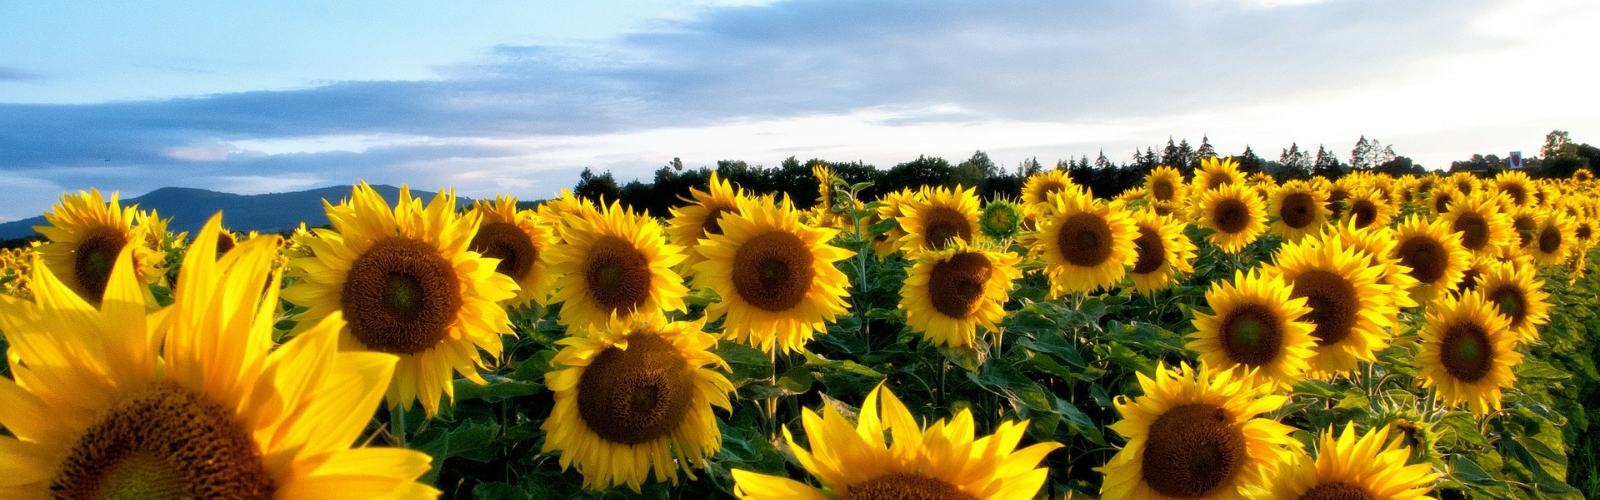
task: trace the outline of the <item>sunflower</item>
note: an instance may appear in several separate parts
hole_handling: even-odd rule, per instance
[[[985,204],[979,220],[981,233],[993,240],[999,242],[1008,241],[1017,236],[1020,230],[1024,217],[1022,209],[1014,203],[1004,199],[995,199]]]
[[[672,215],[667,232],[671,243],[682,246],[685,250],[686,258],[676,269],[686,276],[690,275],[693,266],[703,259],[694,248],[702,237],[720,232],[719,220],[723,214],[737,210],[739,200],[743,197],[742,190],[734,186],[728,181],[720,178],[716,172],[712,172],[709,181],[708,192],[691,188],[691,199],[684,199],[692,204],[682,207],[669,209]]]
[[[324,204],[334,230],[316,229],[318,236],[301,242],[312,249],[313,256],[293,259],[290,267],[299,280],[283,292],[284,299],[308,309],[298,316],[297,333],[336,313],[341,315],[339,341],[340,349],[376,351],[397,355],[400,359],[395,378],[385,394],[389,405],[408,408],[418,399],[429,416],[436,414],[441,395],[453,399],[452,371],[480,384],[487,383],[477,373],[482,362],[478,348],[497,358],[502,349],[501,334],[512,332],[507,314],[498,303],[516,296],[518,286],[509,278],[495,272],[495,263],[467,249],[479,222],[478,216],[457,216],[454,192],[441,191],[425,206],[403,185],[394,209],[365,182],[359,183],[348,201],[339,205]]]
[[[958,186],[953,190],[949,188],[924,188],[922,196],[908,200],[905,215],[898,220],[906,234],[897,241],[897,247],[908,253],[925,249],[943,249],[955,239],[974,242],[974,236],[982,232],[979,226],[980,202],[973,188],[962,189]]]
[[[1592,181],[1594,178],[1594,174],[1587,169],[1578,169],[1573,174],[1571,178],[1574,181],[1578,183],[1586,183]]]
[[[867,395],[854,427],[833,405],[826,406],[822,417],[808,408],[802,412],[802,425],[810,445],[808,450],[797,445],[787,428],[784,434],[797,461],[837,499],[927,499],[1028,500],[1034,498],[1047,479],[1049,469],[1037,467],[1047,454],[1061,446],[1058,442],[1038,443],[1016,450],[1027,428],[1027,422],[1000,422],[993,435],[974,439],[974,418],[966,408],[947,421],[941,419],[921,430],[909,410],[882,384]],[[830,497],[822,491],[791,479],[733,469],[734,495],[747,500],[824,500]]]
[[[1186,197],[1187,186],[1183,182],[1182,175],[1177,169],[1167,166],[1158,166],[1146,175],[1144,183],[1145,190],[1152,204],[1170,204],[1178,202]]]
[[[1470,258],[1467,266],[1463,271],[1461,279],[1452,290],[1453,294],[1458,296],[1468,291],[1477,290],[1481,284],[1484,276],[1488,274],[1493,266],[1499,263],[1495,258],[1474,255]]]
[[[1479,185],[1479,180],[1470,173],[1462,172],[1458,172],[1451,176],[1452,181],[1458,191],[1464,196],[1469,196],[1476,192]]]
[[[1466,403],[1474,414],[1481,415],[1501,408],[1501,388],[1513,386],[1515,379],[1513,367],[1521,362],[1523,355],[1515,350],[1519,335],[1511,329],[1509,319],[1500,313],[1479,292],[1468,292],[1460,298],[1445,296],[1432,303],[1426,317],[1426,325],[1422,332],[1421,349],[1416,358],[1423,388],[1437,386],[1439,398],[1452,408]]]
[[[1266,230],[1266,210],[1260,197],[1252,193],[1254,189],[1241,183],[1235,183],[1205,192],[1198,205],[1199,227],[1214,230],[1207,238],[1212,245],[1227,253],[1237,253],[1254,241]]]
[[[1411,269],[1403,264],[1393,251],[1397,244],[1395,240],[1395,231],[1389,227],[1360,229],[1335,225],[1332,230],[1324,235],[1325,240],[1337,240],[1347,248],[1354,250],[1357,255],[1366,261],[1366,265],[1380,269],[1380,283],[1390,285],[1391,297],[1397,308],[1415,307],[1419,305],[1412,297],[1411,291],[1419,282],[1410,276]]]
[[[1529,246],[1533,256],[1540,265],[1557,265],[1564,262],[1568,252],[1572,251],[1577,240],[1575,224],[1559,210],[1546,210],[1537,218],[1538,224],[1533,232],[1532,241]]]
[[[1113,285],[1125,275],[1127,265],[1138,257],[1134,241],[1138,236],[1138,230],[1122,209],[1120,203],[1104,204],[1080,188],[1055,194],[1043,217],[1037,235],[1032,244],[1032,251],[1046,263],[1046,269],[1053,282],[1052,293],[1088,291]]]
[[[1306,236],[1319,233],[1331,213],[1326,207],[1327,194],[1310,183],[1302,180],[1292,180],[1271,191],[1268,207],[1269,214],[1279,220],[1272,223],[1271,230],[1283,236],[1287,242],[1297,241]]]
[[[1193,323],[1197,331],[1189,335],[1186,348],[1199,353],[1201,362],[1220,369],[1242,366],[1251,371],[1251,375],[1242,377],[1258,382],[1269,382],[1285,388],[1310,368],[1309,361],[1315,353],[1317,338],[1312,335],[1315,325],[1305,321],[1312,311],[1304,297],[1293,297],[1292,290],[1279,274],[1252,270],[1249,274],[1238,270],[1232,283],[1216,281],[1206,294],[1206,301],[1214,314],[1195,312]]]
[[[566,215],[572,214],[581,219],[591,219],[599,217],[599,211],[591,200],[577,197],[570,190],[562,189],[558,197],[543,202],[537,207],[536,212],[541,222],[550,227],[559,228],[567,225]],[[555,237],[561,238],[561,232],[557,230]]]
[[[1549,322],[1549,294],[1543,290],[1543,282],[1536,277],[1535,266],[1515,262],[1493,263],[1482,277],[1478,288],[1487,303],[1494,305],[1499,313],[1509,319],[1509,325],[1518,335],[1519,341],[1530,342],[1539,339],[1537,327]]]
[[[550,271],[555,274],[556,291],[549,301],[562,303],[559,323],[578,329],[606,324],[613,315],[626,319],[636,314],[686,310],[682,298],[688,294],[682,278],[671,268],[685,258],[680,246],[666,243],[661,226],[645,215],[628,210],[614,203],[589,217],[567,212],[560,234],[564,244],[553,247],[548,254]]]
[[[1241,500],[1247,498],[1245,490],[1261,484],[1290,455],[1293,428],[1259,415],[1281,408],[1288,397],[1274,394],[1272,384],[1254,382],[1238,370],[1215,371],[1203,364],[1197,371],[1185,363],[1170,371],[1163,363],[1156,368],[1154,380],[1143,373],[1136,374],[1144,395],[1131,401],[1119,395],[1114,403],[1122,419],[1109,427],[1129,440],[1099,471],[1105,475],[1101,491],[1103,498],[1130,500],[1165,500],[1176,499]]]
[[[1509,239],[1508,243],[1500,249],[1502,258],[1510,258],[1520,255],[1531,254],[1531,248],[1535,242],[1534,236],[1538,228],[1540,216],[1536,209],[1520,209],[1513,207],[1508,200],[1505,206],[1507,210],[1513,232],[1516,237]]]
[[[1029,176],[1022,189],[1022,201],[1029,205],[1043,205],[1049,203],[1050,195],[1077,187],[1068,176],[1065,170],[1051,170]]]
[[[1585,217],[1575,217],[1573,237],[1574,256],[1579,257],[1584,253],[1581,250],[1594,244],[1600,231],[1596,231],[1596,222],[1593,218]]]
[[[1450,231],[1446,221],[1441,220],[1430,222],[1420,215],[1411,215],[1395,229],[1395,245],[1390,255],[1410,270],[1408,274],[1418,283],[1411,290],[1413,297],[1422,302],[1430,301],[1440,293],[1450,291],[1454,285],[1460,282],[1463,270],[1467,267],[1471,256],[1461,245],[1461,235]]]
[[[1185,224],[1168,217],[1159,215],[1150,208],[1133,213],[1133,219],[1139,234],[1135,240],[1135,258],[1129,273],[1134,282],[1134,287],[1137,292],[1147,295],[1170,286],[1174,281],[1174,275],[1179,272],[1192,273],[1196,247],[1184,231]]]
[[[898,191],[886,193],[874,210],[875,214],[880,221],[894,220],[898,221],[904,218],[909,212],[911,201],[921,199],[923,193],[906,188]],[[880,261],[897,252],[899,240],[906,236],[906,232],[897,222],[884,234],[875,236],[872,245],[875,254]]]
[[[900,291],[900,308],[906,311],[907,324],[933,345],[954,348],[971,348],[974,344],[975,330],[978,325],[994,331],[996,322],[1006,316],[1002,308],[1014,283],[1023,274],[1015,267],[1019,259],[1009,253],[977,247],[958,241],[944,250],[922,252],[917,257],[916,263],[908,270]]]
[[[1232,185],[1241,185],[1245,183],[1245,177],[1238,169],[1238,163],[1230,157],[1226,158],[1209,157],[1202,160],[1201,165],[1196,171],[1193,180],[1193,191],[1200,192],[1213,190]]]
[[[722,232],[701,240],[697,248],[705,260],[695,267],[695,286],[715,290],[723,299],[706,307],[707,321],[727,315],[723,328],[726,337],[772,353],[774,347],[783,352],[802,350],[816,332],[823,332],[834,317],[845,312],[848,280],[833,264],[855,254],[828,243],[837,233],[835,229],[811,227],[801,223],[793,204],[786,199],[780,204],[761,199],[742,200],[738,211],[725,214],[720,224]]]
[[[141,217],[135,206],[121,207],[116,191],[106,201],[96,189],[64,195],[51,212],[43,213],[48,225],[33,227],[50,241],[36,249],[42,263],[55,274],[63,277],[70,288],[90,303],[100,302],[117,257],[131,242],[135,276],[144,284],[157,283],[165,274],[164,264],[166,253],[160,246],[151,244],[150,226],[161,219],[150,217]],[[156,243],[166,235],[163,222],[160,235],[154,235]]]
[[[553,278],[544,254],[550,249],[554,239],[550,228],[541,223],[532,210],[519,210],[517,198],[501,195],[493,201],[477,200],[471,210],[480,216],[480,224],[468,247],[486,258],[499,259],[495,271],[515,281],[519,288],[518,293],[506,302],[509,306],[520,306],[531,302],[542,303],[546,297]]]
[[[1347,181],[1344,178],[1339,180],[1330,182],[1327,189],[1328,195],[1326,204],[1324,205],[1330,212],[1329,218],[1335,220],[1341,219],[1345,206],[1344,201],[1350,197],[1351,191]]]
[[[1390,201],[1388,197],[1375,188],[1354,190],[1346,201],[1347,209],[1344,213],[1344,220],[1353,224],[1355,228],[1378,227],[1387,227],[1398,211]]]
[[[1390,299],[1392,288],[1380,282],[1382,268],[1371,265],[1353,249],[1346,247],[1337,239],[1287,245],[1277,253],[1275,267],[1292,289],[1291,297],[1305,297],[1310,311],[1304,318],[1315,326],[1311,333],[1316,341],[1315,354],[1310,360],[1310,374],[1315,377],[1326,378],[1356,370],[1358,361],[1375,362],[1375,353],[1386,346],[1388,335],[1384,328],[1392,325],[1389,318],[1397,315],[1396,304]]]
[[[542,452],[559,452],[563,470],[576,464],[588,489],[598,490],[625,484],[637,493],[653,472],[656,481],[678,482],[677,468],[694,480],[693,469],[705,467],[706,459],[721,449],[721,435],[711,406],[731,410],[729,395],[734,386],[713,368],[728,369],[723,360],[708,349],[716,346],[716,338],[702,331],[702,322],[670,322],[655,314],[640,314],[625,321],[614,317],[604,326],[557,341],[563,347],[551,362],[559,368],[545,374],[546,387],[554,393],[554,408],[541,427],[546,434]]]
[[[1403,444],[1400,435],[1393,440],[1389,439],[1391,427],[1387,425],[1374,429],[1357,439],[1353,424],[1347,423],[1342,433],[1336,437],[1331,429],[1320,436],[1318,456],[1314,459],[1302,453],[1296,453],[1295,458],[1284,473],[1274,476],[1260,500],[1319,500],[1330,499],[1415,500],[1424,498],[1431,488],[1430,483],[1439,477],[1428,463],[1406,465],[1413,450]]]
[[[1532,208],[1534,201],[1532,181],[1525,172],[1514,170],[1507,170],[1497,175],[1494,182],[1494,190],[1507,198],[1515,208]]]
[[[1477,255],[1490,256],[1498,254],[1501,248],[1514,239],[1511,219],[1499,210],[1498,196],[1487,192],[1480,192],[1474,195],[1458,197],[1451,204],[1449,209],[1441,215],[1440,220],[1444,221],[1452,231],[1461,235],[1462,246]]]
[[[417,451],[389,448],[350,448],[362,435],[396,366],[394,355],[337,351],[338,315],[307,328],[301,335],[276,348],[270,340],[278,289],[259,286],[277,275],[271,265],[277,238],[263,238],[244,243],[218,260],[213,256],[221,219],[215,215],[203,228],[181,267],[174,303],[153,316],[146,311],[143,279],[137,277],[133,246],[124,246],[114,257],[100,307],[92,306],[42,266],[33,269],[38,304],[0,296],[0,327],[12,341],[9,362],[15,380],[0,378],[0,422],[11,434],[0,438],[0,461],[6,464],[0,483],[0,496],[7,498],[335,498],[356,490],[393,498],[437,498],[439,492],[415,480],[429,469],[430,457]]]

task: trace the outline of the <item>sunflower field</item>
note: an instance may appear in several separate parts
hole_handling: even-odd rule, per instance
[[[816,205],[750,191],[714,176],[663,219],[564,192],[530,209],[507,195],[461,207],[452,192],[386,200],[364,182],[324,206],[331,225],[280,235],[230,232],[221,213],[194,234],[169,232],[167,220],[94,191],[65,194],[38,228],[46,242],[0,253],[0,499],[575,498],[921,500],[1064,498],[1362,500],[1433,498],[1584,498],[1600,496],[1600,425],[1587,414],[1600,406],[1600,251],[1600,185],[1583,170],[1573,179],[1531,179],[1521,172],[1393,177],[1369,173],[1283,182],[1240,172],[1233,160],[1208,158],[1189,180],[1168,166],[1151,171],[1142,186],[1102,199],[1058,171],[1032,176],[1017,199],[981,200],[971,188],[926,186],[871,198],[821,167]]]

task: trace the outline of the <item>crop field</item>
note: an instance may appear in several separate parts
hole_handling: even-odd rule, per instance
[[[746,190],[715,175],[662,217],[565,192],[535,205],[505,196],[460,207],[453,192],[386,199],[364,182],[325,206],[330,225],[281,235],[229,231],[225,212],[196,232],[171,232],[166,219],[98,192],[67,193],[46,214],[42,241],[0,254],[0,498],[366,498],[705,498],[877,500],[1036,499],[1239,499],[1588,498],[1600,495],[1600,427],[1588,413],[1600,407],[1600,251],[1600,186],[1585,169],[1571,178],[1533,179],[1521,172],[1393,177],[1369,172],[1289,181],[1242,173],[1231,159],[1208,158],[1190,177],[1163,166],[1125,193],[1092,193],[1059,170],[1029,176],[1017,199],[982,199],[970,186],[926,186],[869,197],[826,168],[817,168],[815,201]]]

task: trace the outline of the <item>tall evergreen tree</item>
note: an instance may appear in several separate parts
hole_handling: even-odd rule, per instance
[[[1374,145],[1366,139],[1363,133],[1351,153],[1350,164],[1353,170],[1358,171],[1364,171],[1370,169],[1372,165],[1369,163]]]
[[[1160,163],[1166,165],[1182,168],[1186,163],[1181,161],[1179,149],[1173,139],[1169,135],[1169,140],[1160,158]]]
[[[1193,150],[1186,139],[1182,139],[1179,145],[1177,153],[1177,159],[1181,164],[1192,168],[1198,165],[1198,159]]]
[[[1201,144],[1196,151],[1196,160],[1202,160],[1208,158],[1213,158],[1218,156],[1213,146],[1209,142],[1208,136],[1203,135]]]
[[[1343,173],[1340,167],[1338,158],[1332,153],[1326,150],[1324,146],[1319,144],[1319,149],[1313,163],[1312,174],[1330,179],[1338,179]]]
[[[1279,161],[1283,166],[1284,170],[1280,173],[1280,177],[1287,178],[1305,178],[1310,176],[1310,166],[1307,161],[1306,154],[1299,149],[1296,143],[1292,143],[1290,148],[1284,149]]]
[[[1234,160],[1239,164],[1239,170],[1247,175],[1257,173],[1262,171],[1265,163],[1265,160],[1256,154],[1251,147],[1247,144],[1245,151]]]
[[[1160,164],[1159,158],[1151,147],[1147,147],[1145,154],[1139,165],[1141,169],[1147,170],[1152,169],[1157,165]]]
[[[1115,167],[1105,155],[1102,148],[1098,157],[1095,161],[1094,164],[1096,168],[1105,169],[1110,169]],[[1136,151],[1135,159],[1139,157]]]

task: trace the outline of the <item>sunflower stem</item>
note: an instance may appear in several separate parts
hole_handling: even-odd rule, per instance
[[[398,446],[402,448],[409,448],[406,437],[405,411],[402,405],[394,405],[390,407],[390,417],[391,433],[397,440]]]

